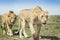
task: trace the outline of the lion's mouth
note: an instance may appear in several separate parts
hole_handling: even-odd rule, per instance
[[[45,25],[47,23],[42,23]]]

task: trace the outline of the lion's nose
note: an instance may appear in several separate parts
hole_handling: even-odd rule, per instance
[[[46,24],[46,21],[45,22]]]

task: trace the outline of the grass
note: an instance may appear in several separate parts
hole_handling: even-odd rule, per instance
[[[47,24],[42,26],[41,29],[40,35],[49,36],[55,36],[59,38],[60,38],[60,15],[50,15],[48,20]],[[12,28],[12,30],[18,29],[18,25],[17,20],[16,22]],[[2,40],[2,37],[1,39],[2,36],[1,37],[2,34],[2,29],[0,28],[0,40]],[[11,40],[20,40],[19,39],[19,37],[18,36],[14,36],[14,39]],[[28,34],[31,35],[30,32],[29,27],[26,28]],[[9,40],[10,37],[7,37],[3,36],[3,38],[5,38],[7,40]],[[1,17],[0,19],[0,25],[1,27]],[[25,39],[20,39],[23,40],[29,40],[27,39],[23,38]],[[17,39],[15,39],[15,38],[16,38]],[[4,40],[5,39],[3,39],[3,40]],[[46,38],[46,40],[47,40],[47,39]]]

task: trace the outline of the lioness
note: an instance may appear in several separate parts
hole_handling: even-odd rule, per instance
[[[26,9],[21,11],[19,15],[19,28],[21,26],[19,34],[20,34],[20,38],[23,37],[22,34],[23,33],[25,37],[29,37],[28,36],[25,31],[25,26],[26,20],[28,22],[31,32],[31,34],[34,34],[35,32],[33,25],[35,21],[36,22],[35,20],[37,19],[37,21],[39,21],[40,24],[43,25],[41,24],[46,24],[47,19],[48,17],[48,13],[44,11],[38,6],[32,9]],[[40,28],[36,30],[39,31],[40,31],[40,29],[41,27],[37,27]],[[38,24],[39,23],[37,23],[37,24]],[[39,35],[39,32],[38,33]]]
[[[12,36],[13,34],[12,33],[12,29],[11,31],[12,26],[14,23],[16,19],[16,16],[13,11],[9,11],[9,13],[7,14],[5,14],[1,16],[2,22],[2,23],[3,35],[6,33],[8,33],[6,34]]]

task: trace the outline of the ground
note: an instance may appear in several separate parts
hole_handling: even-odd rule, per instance
[[[42,26],[41,29],[40,36],[41,34],[41,40],[59,40],[60,38],[60,15],[50,15],[48,19],[48,20],[47,24]],[[18,35],[14,35],[13,37],[10,37],[6,35],[2,35],[2,29],[0,28],[0,40],[32,40],[32,36],[31,38],[24,38],[20,39]],[[17,20],[12,29],[13,30],[18,29],[18,25]],[[27,34],[30,35],[30,31],[28,26],[26,25],[27,26],[26,31],[27,29]],[[0,19],[0,26],[1,28],[1,17]]]

